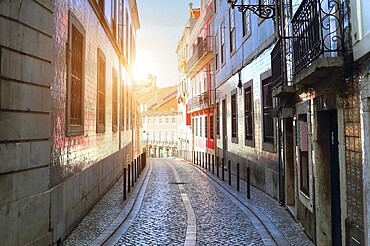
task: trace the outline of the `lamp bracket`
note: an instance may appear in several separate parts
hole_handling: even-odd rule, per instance
[[[237,10],[238,8],[239,12],[243,12],[247,10],[249,10],[261,18],[266,19],[270,19],[274,17],[275,15],[275,5],[238,5],[232,4],[232,8],[237,7]]]

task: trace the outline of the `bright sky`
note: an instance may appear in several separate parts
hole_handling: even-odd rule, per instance
[[[134,71],[138,80],[142,79],[146,80],[149,74],[157,75],[157,87],[164,87],[174,85],[178,83],[177,58],[175,51],[185,26],[189,17],[189,3],[192,2],[194,7],[199,7],[199,0],[137,0],[140,21],[141,27],[138,31],[136,67]]]

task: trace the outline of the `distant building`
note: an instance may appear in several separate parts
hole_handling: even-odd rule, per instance
[[[142,105],[147,105],[148,107],[142,113],[142,136],[141,138],[143,147],[147,150],[147,154],[151,157],[173,157],[177,155],[178,145],[178,123],[180,118],[180,114],[178,111],[178,106],[176,97],[177,93],[177,85],[168,87],[156,89],[144,94],[138,95],[138,102]]]
[[[190,3],[190,13],[188,22],[176,51],[178,58],[178,68],[180,72],[180,93],[178,97],[179,102],[182,112],[186,112],[186,116],[183,115],[181,124],[183,129],[181,143],[182,150],[191,151],[191,153],[200,152],[213,155],[215,151],[214,112],[215,100],[214,93],[214,82],[213,43],[213,14],[212,7],[213,1],[201,1],[201,8],[194,8]],[[189,139],[189,125],[191,128],[191,138]],[[189,154],[185,157],[189,159]]]
[[[139,154],[138,144],[139,140],[138,107],[129,86],[135,83],[131,71],[135,60],[136,40],[136,31],[140,26],[136,0],[115,1],[111,0],[97,0],[19,1],[15,0],[0,2],[0,26],[4,27],[0,36],[0,88],[0,231],[1,245],[56,245],[66,237],[87,212],[121,176],[123,167]]]

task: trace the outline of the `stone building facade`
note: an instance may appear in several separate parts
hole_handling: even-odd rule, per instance
[[[33,0],[29,1],[1,1],[0,76],[0,124],[2,128],[0,132],[0,237],[5,245],[22,245],[30,243],[41,245],[53,244],[65,238],[82,217],[115,182],[122,173],[122,168],[136,156],[140,150],[136,146],[139,142],[138,107],[129,88],[133,81],[131,71],[135,58],[135,49],[136,30],[140,27],[139,22],[136,1],[129,0],[119,1],[114,0],[108,1],[46,1]]]

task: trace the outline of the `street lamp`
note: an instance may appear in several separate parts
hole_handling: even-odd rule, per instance
[[[230,4],[232,8],[237,7],[239,11],[239,12],[243,12],[247,10],[249,10],[261,18],[266,19],[270,19],[274,17],[275,15],[275,5],[262,5],[262,0],[258,0],[258,4],[256,5],[248,5],[240,4],[242,5],[237,5],[237,0],[228,0],[226,1]]]

